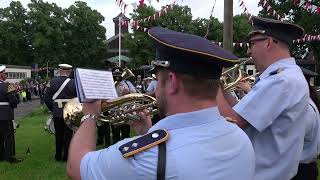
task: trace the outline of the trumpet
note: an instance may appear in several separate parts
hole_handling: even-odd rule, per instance
[[[102,101],[101,106],[102,113],[101,113],[98,122],[97,120],[98,125],[104,122],[108,122],[114,125],[120,125],[125,124],[129,121],[138,121],[141,119],[137,112],[147,109],[151,115],[157,114],[158,110],[156,106],[156,99],[153,97],[145,94],[137,93],[131,93],[133,94],[128,94],[115,99],[111,100]],[[79,102],[77,98],[73,98],[66,104],[63,110],[63,114],[64,120],[67,126],[71,129],[75,131],[77,130],[81,123],[81,119],[83,116],[82,107],[83,109],[82,103]]]

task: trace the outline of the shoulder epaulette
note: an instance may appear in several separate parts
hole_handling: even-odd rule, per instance
[[[7,93],[11,93],[10,92],[16,91],[16,89],[14,85],[15,84],[12,84],[10,83],[7,88]]]
[[[269,73],[270,76],[278,74],[283,71],[283,68],[280,68],[276,70]]]
[[[152,132],[151,132],[140,137],[136,139],[131,141],[124,144],[119,147],[119,150],[124,158],[128,158],[143,151],[153,147],[163,142],[167,141],[169,137],[169,133],[165,130],[156,130]]]

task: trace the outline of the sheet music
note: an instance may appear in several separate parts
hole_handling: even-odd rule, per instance
[[[82,102],[89,102],[98,99],[113,99],[118,97],[114,84],[112,73],[109,71],[93,70],[77,68],[76,71],[76,81],[78,97],[81,103]]]

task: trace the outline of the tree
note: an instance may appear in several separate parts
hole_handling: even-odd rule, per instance
[[[28,45],[27,32],[27,19],[26,10],[19,1],[12,1],[9,6],[10,7],[4,8],[0,8],[0,57],[1,63],[6,64],[13,64],[28,65],[32,62],[30,49]]]
[[[223,39],[223,35],[222,37],[223,31],[223,25],[217,18],[211,17],[210,17],[209,21],[208,19],[198,18],[192,21],[193,30],[193,34],[203,37],[206,35],[208,27],[209,27],[209,31],[207,36],[207,40],[208,39],[214,42],[221,42]],[[208,26],[209,22],[211,24]]]
[[[41,66],[45,66],[48,61],[52,62],[49,64],[57,64],[65,62],[64,37],[64,33],[65,23],[64,19],[65,15],[64,11],[54,3],[50,4],[41,0],[31,0],[31,2],[28,6],[30,10],[28,13],[29,19],[29,32],[30,44],[32,51],[33,60]]]
[[[132,60],[130,61],[129,66],[132,67],[138,67],[145,64],[150,64],[153,59],[154,59],[154,55],[152,52],[152,45],[148,36],[147,33],[139,31],[140,30],[133,29],[133,33],[130,33],[126,34],[126,37],[124,42],[124,46],[130,50],[130,54],[129,55]],[[131,15],[133,20],[139,20],[145,17],[151,16],[155,13],[155,9],[153,7],[145,5],[144,7],[140,7],[140,6],[136,9],[135,9]],[[141,22],[141,26],[145,27],[149,27],[157,26],[157,25],[154,20],[150,22]]]
[[[248,34],[251,30],[251,26],[249,22],[248,17],[244,14],[240,14],[242,15],[237,15],[233,17],[233,41],[239,43],[246,43],[246,38]],[[246,48],[242,47],[234,47],[233,52],[233,53],[239,57],[245,57],[246,55]]]
[[[174,5],[173,9],[164,16],[160,17],[154,21],[142,22],[139,25],[146,28],[150,28],[155,26],[159,26],[167,28],[175,31],[192,33],[195,30],[192,24],[192,18],[191,9],[186,6],[182,6]],[[134,29],[133,32],[128,34],[124,43],[126,48],[130,49],[130,56],[133,60],[128,64],[132,67],[138,67],[145,64],[150,64],[151,60],[153,60],[155,55],[150,39],[147,34],[147,33],[139,31]],[[156,12],[154,8],[150,6],[145,5],[136,9],[130,14],[133,20],[139,20],[152,15]]]
[[[76,66],[89,67],[101,67],[102,65],[101,59],[105,55],[107,47],[105,43],[106,37],[105,38],[106,29],[100,25],[103,22],[104,18],[99,12],[90,8],[85,2],[77,1],[75,5],[71,5],[68,9],[65,10],[66,14],[66,22],[65,36],[66,50],[67,52],[66,57],[72,64]]]

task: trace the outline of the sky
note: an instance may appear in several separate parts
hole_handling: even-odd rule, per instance
[[[182,5],[186,5],[190,7],[194,20],[198,17],[203,18],[209,18],[213,6],[215,3],[215,7],[213,11],[213,17],[217,18],[221,21],[223,21],[223,12],[224,2],[223,0],[159,0],[159,3],[155,0],[145,0],[145,4],[150,5],[148,1],[151,1],[151,5],[155,7],[155,9],[160,10],[161,6],[171,4],[176,1],[176,4]],[[105,17],[105,21],[101,25],[105,26],[107,30],[106,37],[107,35],[107,39],[114,35],[114,24],[112,18],[116,17],[121,11],[120,7],[116,4],[116,0],[83,0],[93,9],[97,10],[99,12]],[[250,14],[257,15],[261,7],[257,7],[259,0],[243,0],[244,4],[247,8]],[[67,8],[71,5],[74,4],[75,0],[42,0],[50,3],[54,2],[59,6],[63,8]],[[233,9],[234,15],[239,14],[243,12],[243,10],[240,6],[239,0],[233,0]],[[130,5],[133,3],[138,2],[138,0],[123,0],[128,6],[126,12],[126,16],[130,18],[129,12],[132,12],[133,6]],[[0,0],[0,8],[7,7],[12,0]],[[27,7],[27,4],[30,3],[30,0],[20,0],[24,7]]]

